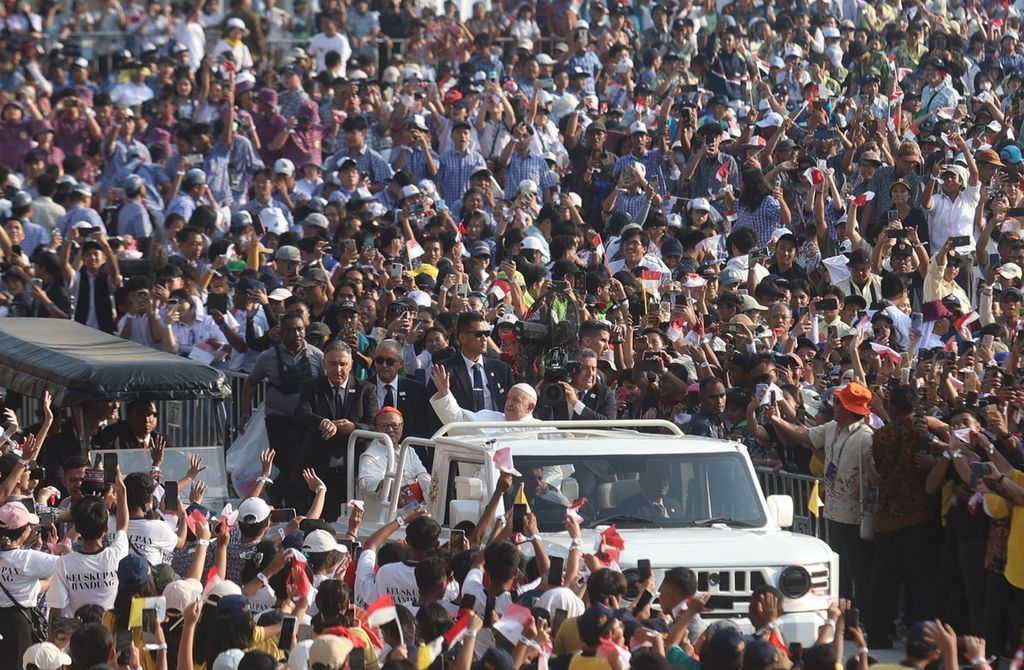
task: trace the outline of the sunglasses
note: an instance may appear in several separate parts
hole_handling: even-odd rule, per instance
[[[490,332],[481,330],[482,331],[466,331],[461,334],[467,335],[479,338],[485,338],[489,336]]]
[[[387,358],[380,356],[374,358],[374,360],[377,365],[393,366],[399,362],[395,358]]]

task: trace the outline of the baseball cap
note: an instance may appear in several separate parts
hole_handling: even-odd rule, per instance
[[[347,548],[343,545],[339,545],[331,533],[322,529],[318,529],[309,533],[305,538],[303,542],[302,549],[311,553],[322,553],[337,550],[347,554]]]
[[[329,278],[327,274],[322,268],[317,267],[313,267],[306,270],[303,274],[299,284],[300,287],[308,287],[320,284],[324,284],[328,282]]]
[[[162,594],[167,603],[167,610],[172,611],[183,612],[187,606],[201,599],[203,591],[203,585],[198,580],[191,579],[178,579],[167,584],[164,588]]]
[[[478,241],[471,246],[470,254],[472,257],[481,256],[486,256],[490,257],[492,254],[490,246],[486,242]]]
[[[268,503],[260,498],[249,498],[241,502],[238,508],[238,521],[245,523],[261,523],[269,517],[271,512],[271,508]]]
[[[782,126],[784,121],[782,115],[776,112],[769,112],[761,119],[756,122],[755,125],[761,128]]]
[[[742,295],[740,299],[740,305],[739,310],[740,312],[755,311],[767,311],[767,308],[757,301],[753,296],[747,295]]]
[[[711,212],[713,208],[710,203],[706,198],[696,198],[690,201],[689,206],[689,211],[698,211]]]
[[[72,661],[71,657],[62,651],[55,644],[48,642],[31,645],[25,652],[22,657],[22,664],[26,667],[31,664],[35,666],[40,670],[60,670],[65,666],[71,665]]]
[[[328,670],[338,670],[345,665],[354,645],[349,639],[335,635],[322,635],[313,641],[309,649],[308,660],[310,667],[320,664]]]
[[[329,223],[326,217],[322,214],[314,212],[308,215],[303,221],[303,226],[311,226],[324,229],[326,230],[329,226]]]
[[[1011,262],[1007,262],[1000,266],[996,272],[1005,279],[1021,279],[1024,273],[1019,265]]]
[[[724,286],[729,286],[738,284],[745,280],[744,272],[735,267],[727,266],[719,274],[719,283]]]
[[[274,174],[282,174],[290,176],[294,174],[295,170],[295,166],[293,162],[286,158],[279,158],[274,164]]]
[[[198,168],[192,168],[187,171],[184,176],[183,181],[186,186],[206,185],[206,175],[204,171]]]
[[[0,528],[11,529],[17,529],[24,528],[26,525],[39,523],[39,517],[28,510],[21,502],[16,501],[5,504],[0,509]]]
[[[355,302],[349,301],[343,301],[338,304],[337,309],[339,313],[342,312],[353,312],[358,313],[358,307]]]
[[[237,670],[241,661],[245,654],[243,650],[235,648],[221,652],[215,659],[210,670]]]
[[[268,300],[279,301],[283,301],[289,298],[293,295],[289,289],[283,288],[277,288],[272,291],[268,296]]]
[[[1004,162],[1016,165],[1024,162],[1024,157],[1019,146],[1015,145],[1009,145],[1000,152],[1000,157]]]
[[[521,250],[531,250],[544,251],[541,242],[535,236],[527,235],[523,240],[521,244]]]
[[[150,570],[148,561],[139,554],[130,553],[121,560],[118,565],[117,572],[118,583],[123,586],[130,587],[136,587],[146,583],[150,577]]]
[[[296,262],[301,261],[301,253],[298,248],[290,245],[285,245],[278,248],[274,257],[277,260],[282,260]]]

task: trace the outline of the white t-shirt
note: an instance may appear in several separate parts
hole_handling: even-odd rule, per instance
[[[62,609],[65,616],[72,616],[79,607],[88,604],[98,604],[105,610],[112,609],[118,587],[117,570],[119,563],[129,552],[127,533],[118,530],[115,535],[113,542],[107,547],[95,554],[86,554],[75,552],[61,556],[54,570],[50,589],[47,594],[47,607]]]
[[[0,581],[18,604],[24,607],[34,607],[37,603],[40,591],[40,579],[50,575],[59,561],[59,557],[39,551],[22,549],[15,549],[0,552]],[[14,605],[4,592],[0,589],[0,608],[6,608]]]
[[[467,574],[461,590],[463,595],[473,595],[475,599],[474,610],[481,616],[485,615],[487,600],[487,594],[483,584],[484,571],[480,568],[473,568]],[[506,591],[497,596],[495,600],[494,611],[500,616],[513,602],[511,591]],[[516,590],[517,596],[538,587],[540,583],[539,579],[520,587]]]
[[[129,547],[129,552],[138,554],[144,557],[150,565],[154,566],[170,562],[173,552],[176,548],[178,539],[177,535],[173,528],[164,520],[132,519],[128,523],[127,536]],[[116,519],[112,516],[109,521],[108,541],[112,543],[115,538],[116,530]]]
[[[309,54],[316,59],[316,69],[318,73],[326,69],[325,59],[327,54],[332,51],[339,53],[341,60],[341,76],[345,75],[347,65],[352,53],[349,41],[343,34],[337,33],[331,38],[322,33],[317,33],[310,40],[308,50]]]

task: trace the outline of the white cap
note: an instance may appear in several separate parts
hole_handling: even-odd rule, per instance
[[[238,508],[238,521],[244,523],[259,523],[267,519],[270,515],[272,510],[269,504],[260,498],[248,498],[241,502]]]
[[[521,250],[533,250],[544,251],[541,242],[534,236],[526,235],[521,244]]]
[[[27,666],[30,664],[34,665],[41,670],[60,670],[65,666],[71,665],[72,661],[71,657],[51,642],[44,642],[30,646],[25,652],[22,657],[22,665]]]
[[[997,273],[1004,278],[1009,279],[1021,279],[1024,274],[1021,267],[1015,263],[1009,262],[1002,265],[998,268]]]
[[[269,300],[279,301],[283,301],[289,298],[293,295],[289,289],[285,288],[277,288],[272,291],[268,296]]]
[[[496,325],[499,326],[505,324],[509,324],[513,325],[519,322],[519,318],[513,313],[507,313],[497,318]]]
[[[519,182],[518,189],[519,193],[529,192],[534,194],[538,194],[538,185],[533,180],[529,179],[525,179]]]
[[[303,542],[302,549],[311,553],[322,553],[336,550],[347,554],[347,548],[343,545],[339,545],[331,533],[322,529],[318,529],[309,533],[305,538]]]
[[[408,184],[400,189],[398,199],[401,200],[417,195],[421,193],[420,189],[414,184]]]
[[[242,29],[244,33],[248,34],[248,31],[243,20],[239,18],[235,17],[229,19],[226,23],[226,29],[229,30],[236,28]]]
[[[274,174],[282,174],[290,176],[294,174],[295,170],[295,166],[293,162],[286,158],[279,158],[274,164]]]
[[[629,130],[629,134],[631,135],[639,133],[649,134],[647,126],[643,122],[637,121],[630,125]]]
[[[779,127],[783,125],[783,119],[780,113],[772,111],[767,114],[761,119],[756,122],[755,125],[762,128],[769,127]]]
[[[688,205],[688,209],[691,211],[698,211],[711,212],[713,208],[710,203],[706,198],[694,198]]]
[[[580,195],[574,192],[569,192],[567,197],[572,201],[573,205],[577,208],[582,208],[582,199]]]
[[[825,39],[834,38],[841,38],[841,33],[837,28],[829,26],[831,27],[825,27],[822,31],[823,36]]]
[[[202,599],[203,587],[202,583],[195,579],[190,578],[188,579],[178,579],[171,582],[166,585],[162,593],[167,603],[167,609],[183,612],[187,606]]]
[[[229,595],[242,595],[242,591],[239,585],[232,581],[228,580],[221,580],[213,589],[208,596],[205,602],[209,604],[215,603],[214,597],[219,600],[219,598]]]
[[[543,53],[537,56],[536,59],[537,63],[542,66],[548,66],[553,65],[557,62],[547,54]]]
[[[784,58],[788,58],[792,56],[799,58],[803,58],[803,51],[798,45],[794,44],[789,44],[784,52]]]
[[[235,81],[236,86],[245,83],[255,84],[256,82],[255,76],[251,73],[247,71],[236,74]]]
[[[538,95],[538,99],[540,104],[546,105],[551,104],[554,100],[553,96],[548,92],[544,90],[540,90]]]
[[[534,47],[534,44],[532,40],[528,38],[523,39],[519,40],[517,48],[523,49],[527,51],[533,51]]]
[[[289,224],[282,211],[276,207],[270,207],[260,210],[260,221],[267,232],[280,235],[289,230]]]
[[[418,307],[430,307],[432,304],[432,300],[429,294],[421,290],[412,290],[406,296],[406,298],[413,301]]]

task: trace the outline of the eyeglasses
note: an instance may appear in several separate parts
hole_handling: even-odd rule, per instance
[[[377,356],[374,360],[377,365],[393,366],[399,362],[395,358],[386,358],[382,356]]]
[[[401,429],[404,425],[404,422],[399,422],[395,423],[391,423],[379,424],[376,426],[379,430],[384,431],[388,431]]]
[[[150,412],[146,412],[143,416],[147,418],[151,418],[150,417],[154,418],[158,417],[158,413],[155,411],[148,411]]]
[[[485,338],[491,334],[487,331],[482,330],[480,331],[465,331],[461,334],[472,336],[478,338]]]

